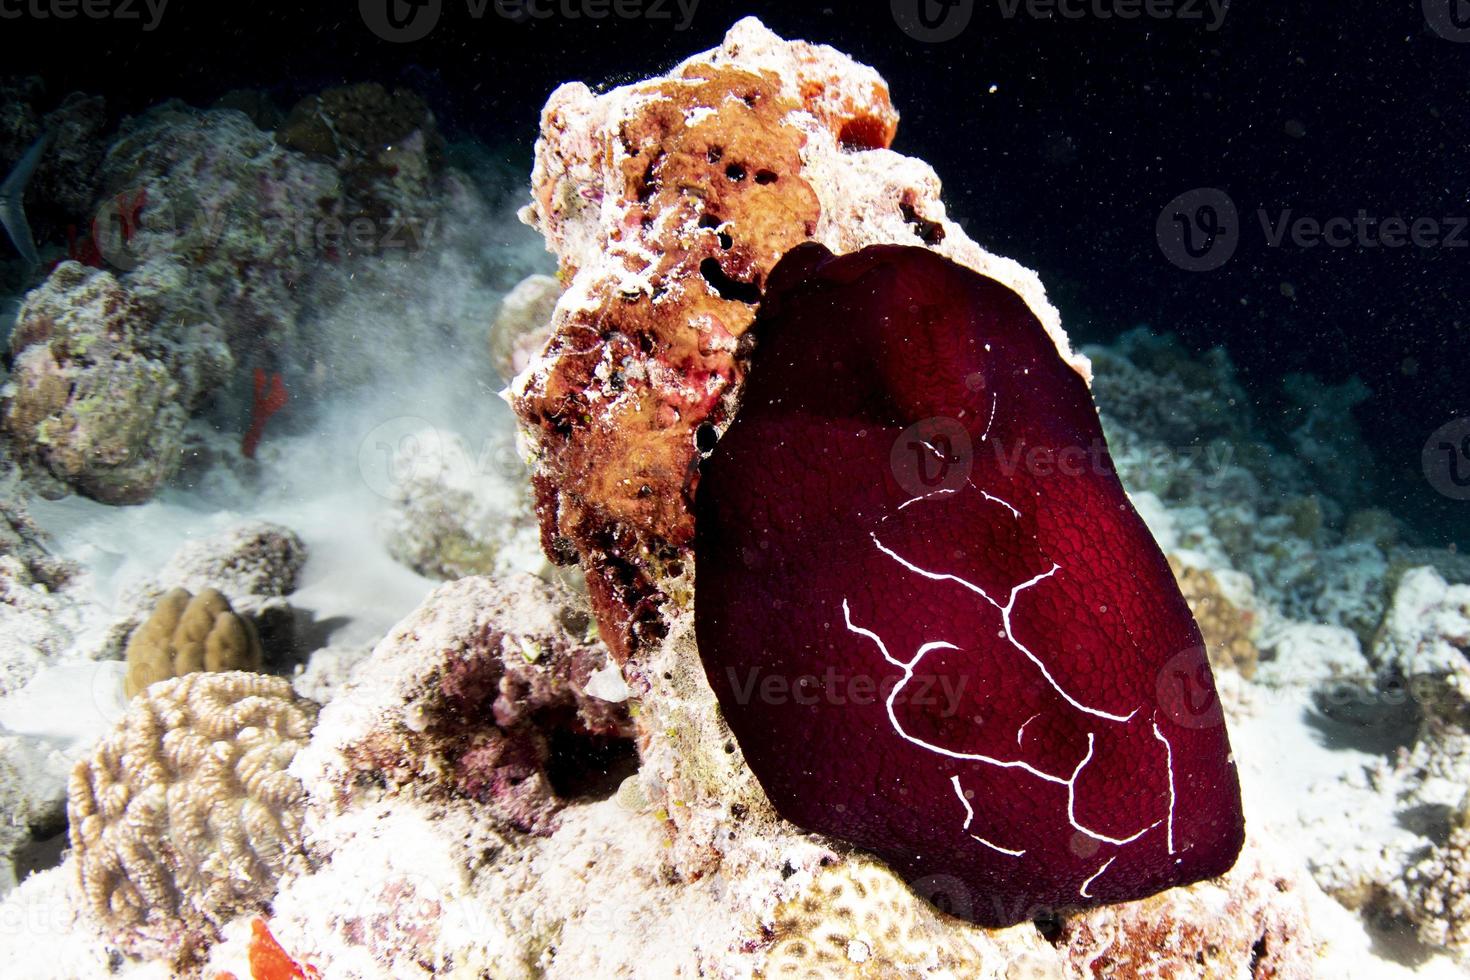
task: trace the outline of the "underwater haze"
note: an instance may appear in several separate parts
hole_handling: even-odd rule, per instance
[[[1452,977],[1470,974],[1470,555],[1470,182],[1470,6],[1462,0],[1276,6],[1217,0],[877,0],[832,4],[665,0],[351,0],[222,8],[157,0],[0,0],[0,944],[9,975],[28,978],[777,977]]]

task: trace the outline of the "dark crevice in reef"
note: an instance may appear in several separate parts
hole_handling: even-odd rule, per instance
[[[721,298],[755,305],[761,300],[761,289],[757,282],[747,283],[730,277],[723,269],[715,258],[711,257],[700,263],[700,273]]]
[[[696,449],[702,454],[707,454],[712,451],[718,442],[718,433],[714,425],[707,422],[701,424],[695,431]]]
[[[944,240],[945,232],[941,224],[923,217],[909,200],[902,200],[900,204],[900,212],[904,221],[913,227],[916,235],[927,245],[932,247],[938,245]]]
[[[626,778],[636,773],[638,766],[638,756],[634,739],[592,735],[557,728],[548,734],[550,754],[545,765],[546,774],[556,795],[562,799],[592,801],[610,798]]]
[[[1033,920],[1033,924],[1042,938],[1055,947],[1062,939],[1065,923],[1064,919],[1058,913],[1048,911],[1039,913]]]
[[[1252,945],[1251,957],[1249,967],[1250,977],[1255,978],[1261,961],[1265,955],[1267,947],[1265,934],[1264,934]]]

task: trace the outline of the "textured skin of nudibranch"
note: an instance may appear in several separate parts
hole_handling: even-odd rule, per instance
[[[959,880],[976,923],[1001,926],[1058,910],[1135,899],[1227,871],[1245,836],[1237,777],[1200,634],[1164,557],[1131,506],[1113,470],[1089,391],[1020,297],[994,281],[920,247],[876,246],[839,258],[813,243],[793,249],[772,272],[755,330],[757,345],[739,413],[704,464],[696,495],[696,631],[708,677],[750,766],[781,815],[806,829],[832,835],[875,853],[911,881]]]

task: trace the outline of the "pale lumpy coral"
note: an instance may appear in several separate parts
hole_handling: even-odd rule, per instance
[[[253,625],[235,613],[223,594],[211,588],[194,595],[180,587],[165,593],[152,615],[130,638],[126,651],[125,693],[131,698],[155,682],[200,671],[259,671],[263,665],[262,649]]]
[[[393,506],[384,527],[388,552],[398,561],[429,579],[451,580],[477,574],[506,574],[516,569],[537,570],[545,568],[522,466],[509,440],[486,441],[477,451],[457,435],[426,427],[407,440],[417,449],[414,453],[400,452],[391,465],[403,472],[389,490]]]
[[[197,673],[157,684],[136,699],[116,728],[72,773],[68,803],[71,842],[80,886],[92,910],[126,950],[183,957],[233,915],[259,907],[270,898],[280,874],[302,859],[303,788],[285,769],[315,726],[317,705],[295,696],[286,680],[250,673]]]
[[[523,370],[549,339],[555,307],[562,290],[561,285],[553,276],[534,274],[520,281],[502,300],[489,334],[489,346],[493,366],[503,378],[510,379]]]
[[[1415,926],[1421,941],[1447,949],[1464,963],[1470,963],[1470,826],[1460,821],[1444,843],[1434,847],[1417,862],[1409,867],[1402,878],[1391,885],[1391,891],[1397,897],[1401,911]]]
[[[195,591],[210,587],[217,587],[237,606],[250,597],[265,599],[287,596],[296,589],[300,573],[308,558],[308,550],[300,536],[287,527],[267,521],[248,521],[230,528],[221,534],[188,542],[173,555],[159,574],[159,580],[170,586],[180,586]]]

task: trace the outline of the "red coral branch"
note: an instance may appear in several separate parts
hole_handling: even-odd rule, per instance
[[[280,374],[271,375],[268,383],[265,371],[257,368],[254,375],[254,396],[251,418],[251,424],[242,441],[242,453],[246,458],[253,459],[269,419],[288,403],[288,394]]]

